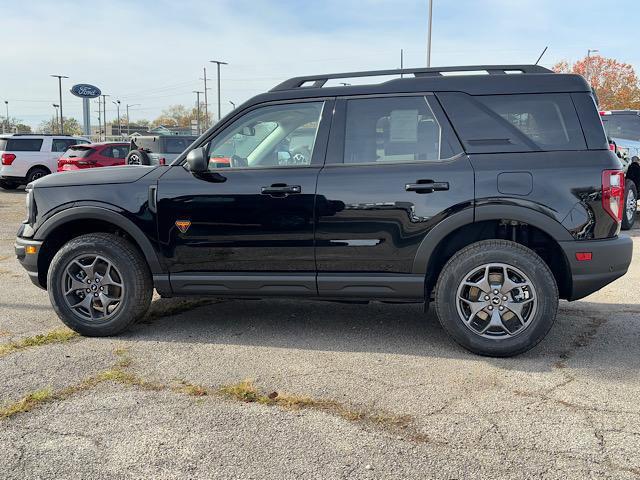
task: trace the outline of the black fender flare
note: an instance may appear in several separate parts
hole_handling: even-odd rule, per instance
[[[412,273],[419,274],[426,274],[428,265],[435,250],[447,236],[465,225],[488,220],[509,220],[521,222],[531,225],[543,231],[558,242],[575,240],[567,229],[555,219],[546,214],[531,208],[509,204],[487,204],[475,206],[475,212],[471,207],[452,215],[439,223],[425,236],[417,250],[413,264]]]
[[[164,274],[157,253],[152,244],[148,238],[137,225],[120,213],[103,207],[93,206],[75,206],[57,213],[47,219],[39,226],[34,235],[34,239],[44,241],[52,231],[69,222],[76,220],[101,220],[115,225],[131,236],[138,245],[142,251],[148,264],[152,274]]]

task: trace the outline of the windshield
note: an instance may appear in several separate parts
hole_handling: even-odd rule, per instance
[[[63,159],[78,158],[83,158],[88,156],[95,151],[93,148],[78,146],[68,148],[65,153],[59,158]]]
[[[640,141],[640,115],[624,114],[622,115],[605,115],[601,117],[607,134],[608,136],[636,141]]]

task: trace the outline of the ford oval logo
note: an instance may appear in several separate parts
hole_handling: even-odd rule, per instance
[[[72,87],[70,91],[74,95],[78,97],[85,98],[95,98],[101,96],[101,90],[97,87],[87,84],[77,84]]]

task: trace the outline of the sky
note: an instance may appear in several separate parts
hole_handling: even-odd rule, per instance
[[[58,83],[50,74],[68,75],[63,84],[64,115],[81,119],[81,100],[68,92],[75,83],[91,83],[108,95],[107,120],[115,119],[116,107],[111,101],[141,105],[130,108],[132,122],[139,118],[152,119],[171,104],[195,105],[195,90],[203,90],[203,67],[207,67],[210,110],[217,111],[216,67],[208,60],[223,60],[230,64],[222,67],[221,81],[222,115],[233,109],[229,101],[238,104],[292,76],[347,71],[399,68],[401,48],[404,52],[404,67],[425,67],[428,24],[428,0],[172,0],[89,1],[71,0],[0,0],[0,23],[3,41],[0,50],[0,102],[9,101],[9,115],[35,127],[54,113],[52,103],[58,103]],[[548,67],[561,60],[575,61],[585,56],[588,49],[598,49],[601,54],[640,68],[640,49],[632,34],[630,19],[640,18],[640,0],[434,0],[432,43],[432,66],[485,64],[534,63],[546,45],[550,47],[540,63]],[[92,123],[97,122],[97,107],[92,104]]]

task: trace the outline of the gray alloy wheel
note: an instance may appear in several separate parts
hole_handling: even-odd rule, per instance
[[[67,306],[78,316],[84,320],[108,320],[116,314],[121,303],[124,293],[124,287],[122,274],[118,270],[109,260],[99,255],[80,255],[69,262],[65,269],[62,279],[62,289]]]
[[[627,217],[627,221],[632,224],[634,222],[634,218],[636,214],[637,208],[637,199],[635,191],[631,188],[628,192],[626,202],[625,214]]]
[[[510,265],[502,263],[488,263],[475,268],[464,276],[457,289],[457,311],[464,325],[477,335],[492,339],[512,337],[521,333],[531,324],[537,309],[538,301],[534,286],[530,279],[520,270]]]

